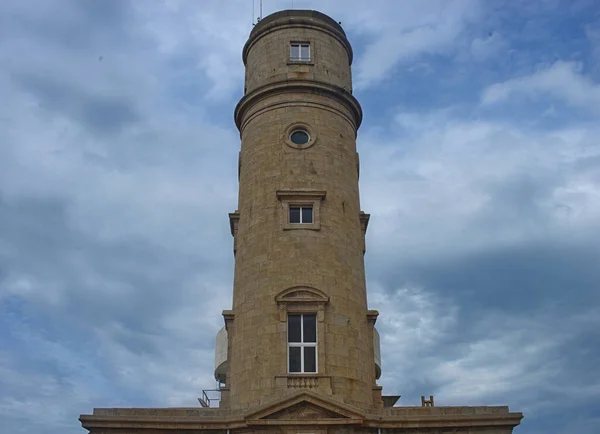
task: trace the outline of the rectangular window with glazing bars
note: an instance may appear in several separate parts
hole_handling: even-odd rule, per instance
[[[292,42],[290,45],[290,60],[293,61],[304,62],[308,62],[311,60],[310,53],[310,44],[306,42]]]
[[[289,224],[313,224],[313,207],[304,205],[305,206],[293,206],[293,205],[289,207]]]
[[[288,367],[289,373],[317,373],[317,328],[316,315],[298,314],[288,315]]]

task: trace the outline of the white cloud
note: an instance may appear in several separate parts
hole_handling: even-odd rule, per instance
[[[415,4],[385,2],[385,6],[380,8],[368,7],[372,11],[377,10],[377,15],[365,14],[369,18],[366,28],[370,30],[372,42],[367,45],[363,54],[355,63],[355,88],[360,89],[370,87],[385,79],[393,79],[393,71],[396,65],[413,61],[421,54],[448,54],[458,49],[457,38],[468,22],[476,17],[480,11],[477,1],[459,1],[432,1]],[[361,18],[363,11],[358,11],[356,16]],[[360,22],[360,18],[349,18],[355,22]]]
[[[362,153],[361,187],[363,208],[375,216],[368,235],[368,249],[373,254],[374,250],[391,251],[399,244],[403,247],[396,252],[395,259],[422,258],[451,255],[495,246],[517,244],[554,236],[573,237],[593,232],[600,220],[600,187],[596,159],[600,157],[600,151],[595,145],[595,133],[584,127],[567,129],[550,132],[521,129],[509,123],[485,121],[465,121],[448,112],[421,114],[401,111],[391,129],[399,129],[406,134],[397,139],[374,136],[367,132],[361,138],[360,147],[369,151]]]
[[[225,9],[221,1],[203,1],[201,8],[194,2],[183,0],[149,3],[144,1],[136,2],[136,10],[140,24],[148,35],[158,44],[159,52],[165,56],[165,60],[173,59],[169,69],[171,74],[177,73],[174,79],[183,80],[183,84],[198,85],[200,79],[198,73],[203,73],[208,80],[206,97],[212,100],[229,100],[233,93],[242,96],[243,82],[243,66],[241,58],[241,49],[252,28],[251,10],[249,2],[242,0],[230,0]],[[187,59],[187,62],[177,62],[182,59]]]
[[[587,109],[593,112],[600,112],[600,85],[581,73],[581,65],[573,62],[558,61],[549,67],[540,70],[530,75],[491,85],[483,92],[482,99],[483,104],[495,104],[506,100],[515,95],[523,95],[530,98],[548,96],[561,99],[571,106]]]

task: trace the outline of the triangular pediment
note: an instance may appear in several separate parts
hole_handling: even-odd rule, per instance
[[[327,410],[319,406],[306,402],[301,402],[291,406],[262,418],[262,419],[279,420],[304,420],[327,419],[339,419],[345,417],[338,413]]]
[[[304,286],[297,286],[295,287],[289,288],[279,293],[276,297],[276,302],[309,302],[326,303],[330,298],[322,291],[318,289],[312,287]]]
[[[267,424],[271,425],[284,424],[310,424],[317,420],[322,424],[361,424],[365,415],[357,409],[337,401],[329,396],[320,395],[313,392],[304,391],[285,397],[263,406],[256,410],[246,416],[246,422],[251,425],[258,425]]]

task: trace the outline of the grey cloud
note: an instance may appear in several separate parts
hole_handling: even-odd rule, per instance
[[[596,408],[600,389],[596,376],[600,294],[597,290],[600,276],[596,262],[600,256],[595,189],[597,147],[584,123],[573,126],[578,134],[522,131],[512,126],[474,122],[465,128],[455,125],[447,116],[411,115],[402,117],[416,134],[395,139],[396,149],[384,140],[363,136],[370,153],[363,152],[362,192],[372,216],[367,237],[367,266],[371,307],[382,311],[377,324],[382,337],[383,377],[384,392],[403,394],[402,403],[416,406],[420,395],[434,394],[443,405],[486,404],[507,404],[526,413],[522,432],[568,432],[568,423],[556,413],[556,407],[568,408],[582,416],[582,426],[594,426],[586,414]]]
[[[122,239],[104,241],[71,228],[67,217],[69,204],[59,200],[3,198],[0,207],[0,222],[2,229],[0,256],[5,272],[0,283],[0,305],[4,322],[21,349],[7,369],[18,369],[19,373],[35,372],[41,384],[48,384],[47,388],[36,393],[36,405],[46,403],[46,409],[37,408],[38,416],[58,428],[76,431],[77,406],[82,413],[93,405],[162,405],[175,393],[183,394],[190,405],[201,388],[211,385],[209,373],[212,362],[212,344],[216,328],[211,323],[218,320],[219,311],[214,307],[228,307],[219,294],[196,277],[202,276],[206,283],[215,283],[225,273],[216,262],[208,264],[196,258],[151,243],[145,239]],[[30,401],[34,385],[23,381],[3,389],[0,400],[6,400],[0,410],[5,416],[20,409],[18,400]],[[55,407],[48,401],[62,395],[60,418],[54,419],[45,412]],[[208,302],[212,308],[210,315],[202,315]],[[87,388],[84,400],[79,394],[79,388]],[[144,400],[140,399],[150,388],[154,392]],[[192,383],[187,378],[192,372],[198,372]],[[104,387],[96,387],[98,383],[111,382]],[[92,379],[84,372],[95,371]],[[231,253],[224,248],[222,257]],[[19,417],[33,417],[28,412]],[[20,423],[18,417],[10,423]]]
[[[61,82],[52,77],[30,74],[24,74],[13,78],[25,90],[37,97],[42,108],[53,113],[61,113],[79,122],[92,134],[105,135],[112,135],[120,132],[126,127],[138,122],[141,116],[132,102],[120,96],[110,96],[99,94],[94,95],[83,89],[76,89],[74,84]]]
[[[0,110],[0,203],[0,345],[10,351],[0,354],[0,415],[13,433],[52,428],[56,432],[80,432],[76,418],[96,406],[193,406],[201,389],[212,386],[213,337],[221,325],[220,310],[230,307],[233,263],[226,213],[235,209],[238,139],[230,118],[233,104],[207,105],[205,92],[213,88],[226,99],[233,98],[233,83],[244,78],[239,52],[250,25],[246,12],[223,13],[221,2],[207,2],[200,11],[191,2],[166,12],[158,2],[74,1],[64,2],[2,2],[1,35],[15,35],[0,51],[0,87],[7,102]],[[444,403],[510,404],[512,409],[528,411],[521,432],[568,432],[566,419],[556,409],[571,408],[582,431],[594,432],[594,411],[600,395],[592,379],[598,376],[597,332],[598,233],[594,218],[593,191],[578,188],[596,181],[595,132],[589,129],[585,147],[571,138],[549,143],[545,132],[527,132],[465,119],[453,130],[453,119],[413,117],[406,121],[411,127],[410,144],[400,141],[394,124],[388,152],[362,130],[361,184],[366,211],[372,213],[366,256],[371,308],[380,309],[385,393],[402,393],[401,403],[418,405],[419,395],[433,393]],[[376,12],[388,11],[393,32],[398,15],[410,26],[413,16],[399,14],[395,3],[380,11],[367,1],[351,11],[343,1],[328,5],[354,35],[355,47],[366,47],[366,36],[382,23]],[[572,208],[571,214],[553,220],[548,205],[561,190],[581,198],[555,202]],[[515,228],[521,236],[504,245],[501,230]],[[486,206],[474,209],[470,193],[486,195]],[[417,19],[427,19],[425,7],[408,11]],[[488,131],[513,131],[490,139]],[[364,107],[377,105],[363,94]],[[224,26],[236,33],[224,39]],[[586,126],[575,124],[575,137]],[[17,85],[7,86],[8,73]],[[226,126],[210,125],[208,118]]]
[[[66,217],[66,204],[59,201],[27,199],[12,200],[3,200],[0,206],[0,221],[4,231],[2,257],[6,276],[0,283],[4,293],[29,298],[29,303],[38,306],[43,314],[51,314],[54,320],[61,322],[61,315],[68,315],[68,321],[100,327],[115,321],[122,325],[121,339],[128,337],[126,330],[139,332],[137,345],[153,345],[143,334],[161,331],[162,317],[180,306],[188,295],[184,291],[185,281],[198,273],[210,275],[216,264],[203,262],[200,258],[172,251],[143,238],[120,238],[113,241],[102,241],[71,228]]]
[[[7,0],[3,5],[3,13],[0,22],[7,36],[26,35],[27,39],[34,39],[43,46],[55,46],[71,50],[80,50],[84,52],[104,47],[116,46],[130,36],[131,8],[129,0],[108,0],[99,2],[91,0],[61,0],[53,2],[46,2]]]
[[[598,382],[597,346],[599,325],[597,284],[600,280],[595,261],[599,254],[596,242],[590,241],[589,245],[561,248],[560,243],[548,241],[545,245],[535,246],[528,245],[465,256],[444,262],[394,264],[397,270],[390,272],[392,266],[370,267],[371,291],[376,291],[369,305],[382,311],[377,325],[382,336],[383,378],[384,392],[402,394],[403,405],[418,405],[419,395],[435,394],[440,405],[491,405],[506,404],[525,412],[528,420],[521,429],[526,433],[547,425],[542,420],[553,419],[544,432],[562,432],[569,424],[555,412],[556,406],[582,414],[594,411],[600,386]],[[406,302],[412,299],[411,293],[435,302],[416,304]],[[398,292],[398,287],[422,289]]]
[[[0,73],[0,82],[9,105],[0,108],[2,118],[10,122],[0,135],[2,175],[0,189],[0,341],[12,350],[0,362],[0,414],[10,432],[24,432],[49,426],[61,432],[79,432],[77,416],[95,406],[133,406],[194,405],[202,389],[211,386],[214,335],[222,322],[220,310],[229,307],[231,244],[226,215],[235,208],[235,133],[202,121],[198,109],[192,115],[168,105],[165,90],[155,85],[161,59],[129,54],[133,46],[146,44],[144,31],[132,21],[120,2],[80,2],[62,10],[55,2],[51,11],[32,11],[25,6],[14,13],[12,37],[0,52],[7,68]],[[208,251],[206,244],[219,246]],[[210,211],[201,205],[211,203]],[[29,56],[14,56],[21,51]]]
[[[563,241],[554,240],[482,251],[441,262],[424,264],[405,264],[401,271],[387,276],[389,288],[393,282],[404,281],[410,284],[422,285],[432,291],[454,299],[456,303],[464,307],[464,313],[467,317],[473,315],[485,315],[486,311],[496,310],[516,312],[534,311],[540,308],[556,310],[563,313],[577,311],[599,302],[600,294],[595,290],[600,279],[600,272],[594,265],[596,259],[600,254],[597,241],[591,238],[589,244],[579,245],[570,245]],[[575,291],[578,297],[572,297]]]

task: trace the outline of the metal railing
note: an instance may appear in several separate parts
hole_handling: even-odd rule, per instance
[[[202,391],[202,397],[197,399],[201,406],[207,408],[214,408],[219,407],[219,403],[221,399],[221,391],[218,389],[206,389]]]

